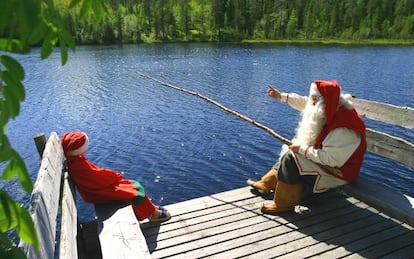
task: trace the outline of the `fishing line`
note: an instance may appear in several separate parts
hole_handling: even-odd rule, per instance
[[[246,116],[226,107],[218,102],[210,98],[193,91],[173,85],[162,81],[147,74],[145,74],[139,71],[132,71],[141,76],[154,81],[163,86],[189,94],[195,96],[204,100],[235,116],[254,125],[255,126],[265,131],[283,143],[287,145],[291,145],[292,143],[291,141],[283,137],[277,133],[272,129]]]

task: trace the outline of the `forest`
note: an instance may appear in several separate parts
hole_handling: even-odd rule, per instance
[[[105,2],[103,18],[99,23],[95,18],[78,19],[83,10],[74,8],[62,14],[71,34],[74,35],[76,44],[119,44],[149,42],[227,42],[283,40],[296,41],[339,40],[345,41],[398,40],[412,43],[414,39],[414,1],[409,0],[232,0],[111,0]],[[60,4],[65,4],[65,0],[60,0]]]

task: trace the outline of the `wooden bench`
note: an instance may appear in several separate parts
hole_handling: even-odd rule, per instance
[[[134,214],[132,208],[129,204],[115,203],[108,204],[103,204],[95,205],[95,210],[97,218],[97,227],[99,235],[100,244],[103,257],[108,259],[115,258],[150,258],[150,253],[144,236],[141,230],[139,223]]]
[[[414,227],[414,198],[403,193],[374,182],[366,177],[361,177],[356,182],[345,186],[341,188],[345,193],[362,201],[389,216],[400,220]],[[367,152],[393,160],[414,169],[414,144],[404,139],[390,135],[390,134],[367,128],[366,132],[367,136]],[[409,129],[414,129],[414,109],[407,107],[401,107],[382,103],[359,99],[352,99],[357,110],[362,116],[366,118]],[[392,170],[391,167],[386,170]]]
[[[72,183],[64,165],[64,155],[58,135],[52,131],[47,143],[43,134],[43,144],[36,144],[42,156],[41,164],[31,197],[29,211],[34,223],[40,243],[39,252],[32,246],[23,242],[18,245],[23,249],[28,258],[66,258],[70,259],[77,258],[149,258],[149,251],[138,221],[135,216],[130,205],[117,203],[96,205],[96,220],[92,222],[78,222],[77,215],[75,187]]]

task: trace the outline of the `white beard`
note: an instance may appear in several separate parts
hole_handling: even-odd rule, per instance
[[[325,124],[325,104],[322,98],[315,104],[317,105],[312,105],[311,101],[308,101],[302,113],[302,117],[300,121],[296,130],[296,134],[292,140],[292,144],[298,145],[305,144],[311,146],[315,144],[316,139],[322,130]],[[283,145],[280,154],[280,158],[286,153],[288,149],[288,145]]]

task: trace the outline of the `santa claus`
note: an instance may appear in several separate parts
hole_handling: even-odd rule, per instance
[[[66,133],[62,137],[62,145],[67,164],[69,174],[76,186],[78,191],[85,202],[97,204],[101,203],[105,203],[113,201],[119,201],[130,202],[137,218],[141,221],[147,219],[153,223],[163,222],[169,220],[171,216],[169,212],[164,207],[155,206],[146,194],[143,187],[139,182],[134,180],[124,179],[121,173],[105,168],[101,168],[92,163],[84,156],[89,144],[88,134],[78,131]]]
[[[268,95],[288,104],[293,108],[302,111],[302,116],[291,145],[283,147],[278,161],[258,182],[248,178],[247,183],[254,188],[265,193],[275,190],[274,202],[270,204],[263,204],[261,208],[262,213],[273,214],[293,210],[300,200],[314,193],[320,193],[353,181],[357,179],[366,149],[365,125],[348,98],[341,94],[341,88],[335,80],[326,81],[322,80],[316,80],[311,84],[309,96],[302,96],[290,93],[282,93],[270,86],[268,90]]]

